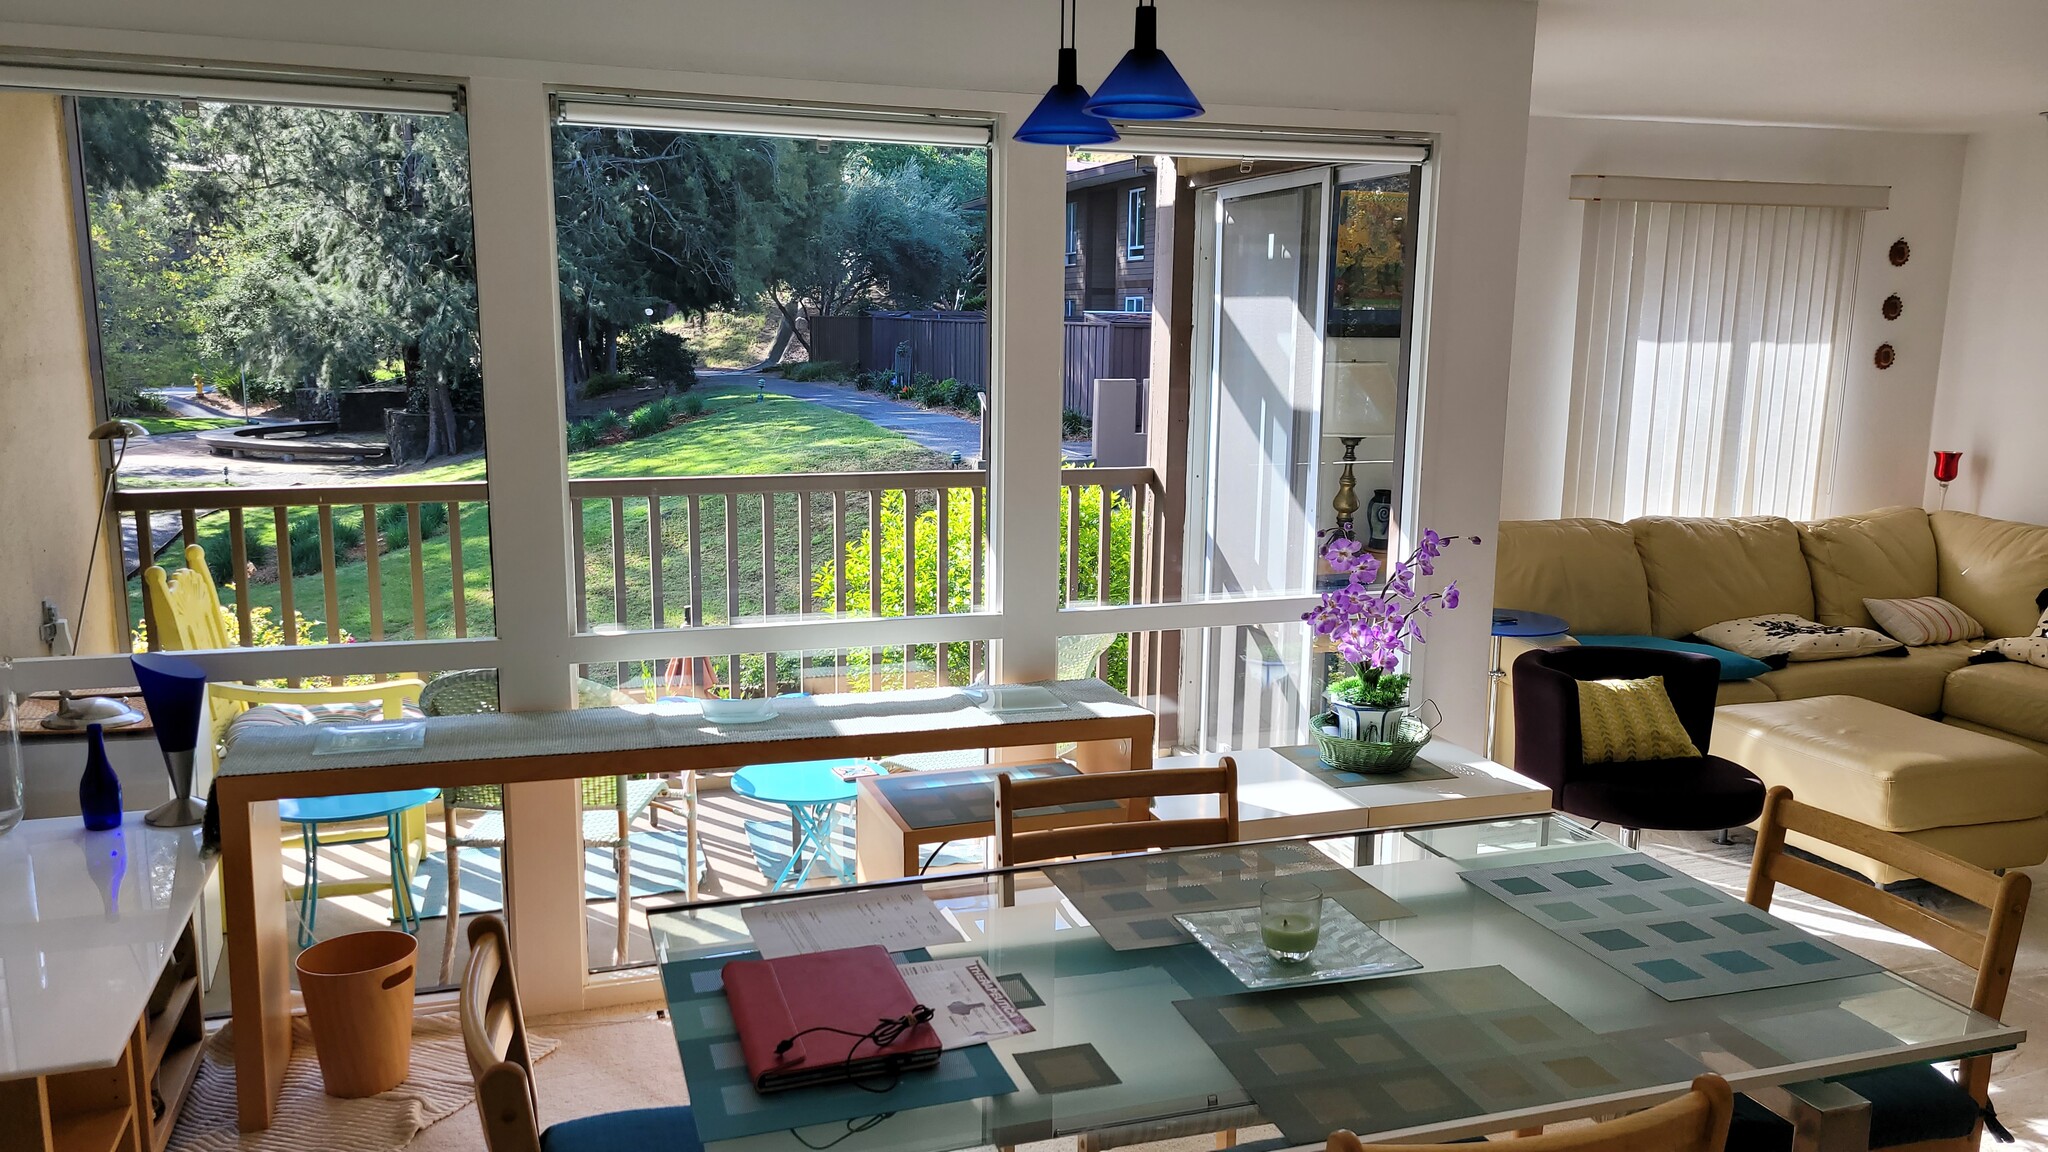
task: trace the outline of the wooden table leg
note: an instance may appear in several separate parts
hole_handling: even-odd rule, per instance
[[[869,788],[859,788],[856,795],[854,824],[856,879],[862,882],[907,876],[915,872],[915,844],[910,843],[906,832],[874,797]]]
[[[276,801],[247,802],[235,799],[226,780],[217,785],[221,832],[221,863],[235,1049],[239,1131],[245,1134],[269,1128],[273,1120],[291,1047],[290,987],[290,944],[285,903],[280,881],[282,863],[281,828]]]

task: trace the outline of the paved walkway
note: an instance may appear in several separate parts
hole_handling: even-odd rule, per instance
[[[903,435],[941,454],[958,452],[965,461],[974,462],[981,454],[980,422],[960,415],[888,398],[877,393],[861,391],[849,385],[790,381],[777,376],[736,372],[706,373],[700,377],[706,383],[758,387],[851,414]],[[1065,460],[1089,459],[1093,449],[1086,440],[1062,443],[1062,455]]]

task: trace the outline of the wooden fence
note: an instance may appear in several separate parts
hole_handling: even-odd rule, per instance
[[[980,312],[914,312],[808,318],[815,359],[850,364],[860,371],[892,371],[898,343],[909,343],[913,370],[939,379],[954,378],[985,391],[989,377],[989,336],[986,315]],[[1150,313],[1091,313],[1065,320],[1062,392],[1063,407],[1086,413],[1091,413],[1095,379],[1105,378],[1147,379],[1150,368]]]

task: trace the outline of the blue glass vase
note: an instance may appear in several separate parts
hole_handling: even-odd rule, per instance
[[[122,820],[122,799],[121,784],[111,765],[106,752],[101,724],[90,724],[87,729],[88,747],[86,765],[79,784],[79,800],[85,828],[92,831],[103,831],[119,827]]]

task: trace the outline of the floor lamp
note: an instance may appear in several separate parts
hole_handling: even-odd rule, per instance
[[[70,655],[78,655],[78,641],[89,602],[91,578],[98,561],[98,545],[105,528],[118,475],[129,439],[148,435],[147,430],[133,421],[117,419],[100,423],[87,434],[88,441],[112,441],[115,445],[114,462],[105,475],[101,498],[98,504],[78,612],[74,616],[66,646]],[[92,723],[108,728],[126,727],[141,722],[145,717],[117,699],[103,697],[75,698],[68,689],[59,693],[60,708],[42,721],[45,728],[63,731],[80,730]],[[55,647],[55,641],[68,629],[50,610],[51,621],[45,625],[45,639]],[[138,538],[138,556],[149,556],[152,542]]]

